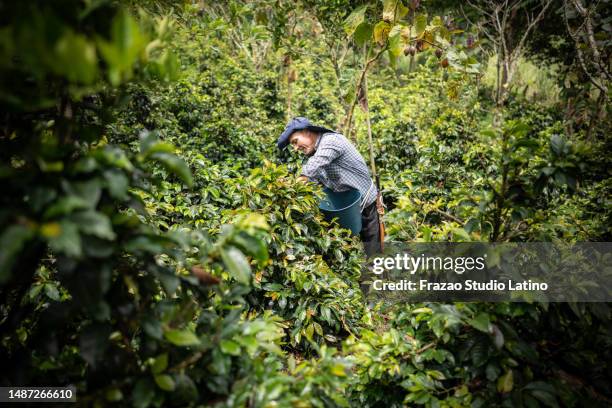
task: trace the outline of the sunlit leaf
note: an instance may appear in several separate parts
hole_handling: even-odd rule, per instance
[[[220,343],[220,347],[223,353],[224,353],[232,355],[237,356],[241,354],[241,349],[239,344],[231,340],[222,340]]]
[[[166,370],[168,366],[168,353],[163,353],[155,358],[154,362],[151,366],[151,372],[154,374],[159,374]]]
[[[512,370],[508,370],[505,374],[500,377],[499,378],[497,382],[497,390],[501,393],[508,393],[512,390],[514,385],[513,378],[513,372]]]
[[[379,21],[374,27],[374,38],[376,42],[382,45],[387,41],[388,36],[391,29],[391,25],[388,23],[384,21]]]
[[[346,33],[350,36],[354,33],[358,26],[363,23],[368,6],[364,5],[354,10],[346,19],[343,26]]]
[[[156,383],[159,387],[160,388],[165,391],[174,391],[175,387],[175,383],[171,376],[167,374],[159,374],[161,375],[156,375],[155,374],[154,379]]]
[[[420,13],[415,16],[414,20],[414,24],[416,35],[419,39],[422,37],[426,29],[427,25],[427,14],[421,13]]]
[[[200,344],[199,338],[192,331],[186,330],[182,330],[172,329],[164,332],[164,337],[171,343],[178,346],[192,346]]]

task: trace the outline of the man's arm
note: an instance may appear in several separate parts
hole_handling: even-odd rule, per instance
[[[321,177],[325,167],[326,166],[337,158],[341,153],[340,146],[330,143],[323,144],[322,140],[323,145],[319,147],[315,153],[304,165],[301,172],[300,178],[305,177],[306,181],[311,180],[316,180]]]

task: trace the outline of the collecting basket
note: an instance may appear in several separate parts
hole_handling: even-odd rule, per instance
[[[320,202],[319,207],[327,220],[331,220],[337,218],[338,223],[344,228],[351,230],[354,235],[358,235],[362,227],[361,214],[360,210],[361,194],[358,190],[354,189],[341,192],[335,192],[325,187],[324,191],[327,196]]]

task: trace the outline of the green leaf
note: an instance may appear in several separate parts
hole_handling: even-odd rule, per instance
[[[398,0],[383,0],[383,20],[388,21],[394,21],[395,19],[395,10]]]
[[[402,25],[395,25],[391,30],[389,34],[389,51],[396,57],[401,56],[403,49],[403,44],[401,35]]]
[[[148,407],[151,403],[155,395],[154,385],[152,383],[150,379],[141,379],[137,381],[137,382],[132,392],[132,402],[134,407],[139,408],[144,408]]]
[[[173,296],[177,289],[180,284],[180,279],[171,271],[167,271],[161,270],[156,275],[160,281],[164,290],[169,297]]]
[[[92,157],[87,156],[80,158],[74,165],[72,170],[76,173],[89,173],[97,169],[98,166],[96,160]]]
[[[110,388],[112,389],[108,389],[105,393],[105,397],[107,401],[113,402],[117,402],[122,400],[123,398],[123,394],[120,389],[116,388]]]
[[[431,242],[432,230],[429,226],[422,226],[420,229],[423,235],[423,238],[422,238],[424,242]]]
[[[426,29],[427,25],[427,14],[423,13],[421,13],[416,15],[414,21],[414,25],[417,37],[420,38],[422,37]]]
[[[37,213],[43,210],[48,205],[55,200],[58,194],[56,190],[52,188],[43,186],[38,186],[29,190],[29,198],[28,202],[30,207]]]
[[[61,300],[60,299],[60,295],[56,285],[54,284],[48,283],[44,285],[44,287],[45,295],[52,300],[57,301]]]
[[[389,60],[389,65],[390,65],[392,69],[397,69],[397,66],[398,56],[397,56],[389,49],[388,48],[387,53]]]
[[[363,23],[359,25],[355,31],[353,36],[355,41],[358,46],[362,46],[371,40],[373,32],[373,26],[367,22],[363,22]]]
[[[224,263],[231,276],[239,282],[246,285],[250,284],[251,274],[251,268],[245,256],[241,251],[234,247],[230,246],[231,247],[222,249],[221,254]]]
[[[550,142],[550,146],[553,153],[557,155],[562,155],[564,151],[565,145],[565,141],[563,137],[557,134],[554,134],[551,138]]]
[[[180,373],[173,376],[176,385],[175,390],[173,394],[173,406],[194,406],[197,400],[199,395],[198,390],[194,382],[190,377],[182,373]]]
[[[474,366],[478,367],[482,366],[486,362],[489,357],[489,341],[485,338],[479,338],[476,342],[472,348],[470,352],[470,357],[474,365]]]
[[[363,23],[365,17],[365,13],[368,7],[369,6],[365,5],[360,7],[355,10],[348,16],[344,22],[343,26],[346,33],[350,36],[354,33],[358,26]]]
[[[109,218],[104,214],[94,211],[89,211],[85,212],[79,212],[70,216],[70,220],[79,227],[80,231],[103,239],[111,240],[115,239],[116,236],[114,232]]]
[[[71,82],[90,84],[96,79],[98,70],[98,65],[95,46],[87,40],[87,38],[68,29],[64,34],[56,43],[54,49],[54,63],[50,66],[56,74],[63,75]]]
[[[383,7],[383,19],[386,21],[395,21],[400,19],[405,16],[409,12],[409,8],[404,6],[401,0],[384,0]]]
[[[567,179],[566,174],[560,171],[557,171],[554,175],[554,179],[557,184],[562,185],[563,185],[567,183]]]
[[[178,346],[190,346],[199,345],[200,341],[196,334],[189,330],[184,330],[172,329],[168,330],[164,333],[164,337],[171,343]]]
[[[180,76],[180,69],[181,67],[179,58],[176,54],[168,50],[164,50],[158,58],[150,62],[147,66],[147,72],[150,72],[152,76],[161,81],[171,82],[177,80]]]
[[[152,316],[146,316],[142,322],[142,326],[146,334],[156,339],[161,340],[163,336],[163,331],[162,326],[159,320]]]
[[[241,351],[240,345],[237,343],[231,340],[221,340],[220,345],[221,350],[223,353],[231,355],[236,356],[240,355]]]
[[[398,0],[396,10],[395,18],[398,20],[404,17],[408,13],[410,9],[408,7],[404,6],[402,1],[400,0]]]
[[[233,237],[232,241],[246,253],[253,256],[256,260],[260,262],[264,262],[268,260],[269,256],[266,244],[263,240],[249,235],[243,234],[239,234]]]
[[[535,381],[526,385],[523,389],[529,391],[531,395],[548,407],[555,408],[559,406],[558,402],[555,396],[558,393],[553,385],[542,381]]]
[[[139,55],[145,49],[146,41],[137,23],[131,15],[125,10],[121,10],[113,20],[111,28],[111,41],[109,42],[103,39],[98,39],[98,46],[101,54],[108,66],[108,78],[112,85],[117,86],[125,79],[131,78],[132,68]]]
[[[159,374],[166,370],[168,366],[168,353],[164,353],[156,357],[151,366],[151,372],[154,374]]]
[[[491,382],[496,380],[497,379],[499,375],[501,370],[497,363],[489,362],[486,367],[485,372],[487,380]]]
[[[45,285],[39,284],[34,284],[30,289],[28,293],[28,297],[32,300],[36,298],[40,293],[44,286]]]
[[[145,235],[140,235],[133,238],[128,241],[124,244],[124,249],[131,251],[147,251],[153,254],[165,251],[173,246],[173,241],[169,240],[167,237],[149,234]]]
[[[332,366],[331,371],[331,373],[336,376],[341,377],[346,377],[346,374],[344,365],[340,363],[336,363]]]
[[[559,405],[556,398],[552,393],[537,389],[539,390],[533,390],[531,391],[531,395],[533,396],[545,405],[551,408],[555,408],[559,407]]]
[[[374,38],[376,42],[382,45],[387,41],[388,36],[391,29],[391,25],[388,23],[384,21],[380,21],[375,25],[374,30]]]
[[[244,347],[245,347],[249,355],[252,355],[256,351],[259,346],[259,342],[257,340],[255,336],[242,336],[238,338],[238,342]]]
[[[12,267],[19,253],[25,245],[34,235],[33,230],[23,225],[12,225],[5,230],[0,237],[0,283],[6,282],[9,278]]]
[[[42,219],[50,219],[55,218],[59,216],[68,214],[73,212],[77,210],[85,209],[89,207],[88,202],[82,198],[74,195],[70,195],[61,198],[49,207],[45,212]]]
[[[128,197],[128,193],[129,181],[126,175],[122,171],[115,169],[109,169],[104,172],[104,177],[106,181],[106,187],[112,197],[121,200],[126,200]]]
[[[270,227],[266,220],[265,216],[261,214],[253,212],[251,212],[240,218],[237,224],[240,227],[245,229],[251,233],[257,230],[270,230]],[[219,195],[217,191],[217,199]]]
[[[134,167],[123,150],[119,148],[107,145],[102,148],[97,149],[92,152],[92,155],[100,162],[105,164],[123,169],[127,171],[132,171]]]
[[[526,390],[539,390],[553,394],[555,394],[556,393],[555,388],[552,384],[544,382],[545,381],[534,381],[529,383],[523,388]]]
[[[453,236],[454,234],[455,239],[459,239],[463,241],[470,241],[471,239],[469,234],[462,228],[453,228],[452,230]]]
[[[444,380],[446,379],[445,375],[441,372],[437,370],[427,370],[427,375],[437,380]]]
[[[103,181],[97,178],[94,178],[89,180],[81,182],[76,182],[64,183],[64,187],[68,193],[78,197],[85,201],[87,203],[88,207],[94,209],[97,205],[101,197]]]
[[[444,26],[444,24],[443,20],[441,16],[434,16],[432,19],[430,24],[435,27],[439,28]]]
[[[505,374],[500,377],[499,378],[497,382],[497,390],[502,393],[509,393],[513,388],[513,372],[512,370],[508,370]]]
[[[492,330],[490,321],[489,314],[485,313],[479,313],[475,318],[468,321],[469,324],[476,329],[489,334]]]
[[[188,187],[192,187],[193,183],[193,177],[191,172],[184,160],[173,154],[168,153],[164,152],[158,152],[151,154],[150,158],[158,161],[163,164],[166,170],[178,176]]]
[[[305,331],[305,335],[308,340],[312,341],[312,340],[314,333],[314,326],[311,324],[310,324],[306,327]]]
[[[62,221],[59,223],[60,229],[60,233],[58,236],[48,239],[50,248],[57,253],[62,253],[70,257],[80,257],[82,253],[81,238],[77,227],[74,223],[67,221]]]
[[[153,131],[144,130],[139,134],[140,142],[140,153],[143,159],[145,159],[154,153],[173,153],[176,149],[172,144],[165,142],[160,141],[157,132]]]
[[[146,154],[148,155],[156,153],[173,153],[176,151],[176,147],[170,143],[161,141],[158,141],[154,143],[147,149]]]
[[[159,388],[165,391],[174,391],[175,387],[175,383],[171,376],[167,374],[159,374],[161,375],[156,375],[155,374],[154,379]]]
[[[518,139],[526,137],[527,135],[531,129],[529,125],[523,122],[519,121],[512,123],[509,130],[510,134],[514,135]]]

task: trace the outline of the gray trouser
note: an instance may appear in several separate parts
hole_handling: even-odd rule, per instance
[[[365,207],[361,214],[362,220],[362,228],[360,232],[360,237],[364,245],[365,251],[368,257],[380,251],[379,216],[376,205],[376,200],[370,206]]]

